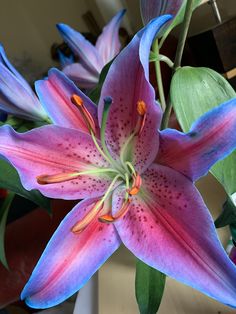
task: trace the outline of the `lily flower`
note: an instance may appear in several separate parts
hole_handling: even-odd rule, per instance
[[[95,46],[85,39],[83,35],[70,27],[70,26],[63,24],[58,24],[57,27],[60,33],[65,41],[79,60],[79,62],[66,65],[63,69],[63,72],[81,88],[88,89],[94,87],[98,83],[99,77],[103,67],[113,59],[120,51],[121,45],[119,39],[119,27],[123,16],[126,10],[122,10],[111,19],[111,20],[104,28],[101,34],[98,38]],[[64,66],[64,59],[63,64]]]
[[[54,104],[50,117],[55,120],[63,118],[63,124],[70,126],[78,122],[78,128],[50,125],[41,127],[22,134],[17,133],[9,126],[0,127],[0,154],[9,160],[18,171],[25,189],[37,189],[49,197],[68,199],[83,199],[65,218],[51,239],[23,291],[21,296],[29,306],[36,308],[46,308],[58,304],[80,289],[119,246],[123,242],[128,249],[141,260],[171,277],[197,289],[211,297],[231,306],[236,306],[236,268],[227,256],[218,239],[212,218],[193,182],[206,173],[214,163],[229,154],[236,147],[236,99],[227,102],[204,115],[193,125],[191,131],[186,134],[172,130],[158,131],[162,114],[160,106],[156,105],[154,89],[149,82],[149,54],[152,42],[160,29],[171,17],[163,16],[150,22],[144,29],[140,31],[114,61],[110,68],[103,86],[97,114],[95,105],[61,73],[55,69],[50,71],[48,79],[37,83],[37,90],[43,103]],[[158,163],[154,161],[158,155]]]
[[[2,45],[0,45],[0,109],[6,113],[21,117],[28,120],[39,121],[44,121],[48,119],[46,114],[37,97],[27,82],[13,66],[8,59],[5,53],[4,49]]]

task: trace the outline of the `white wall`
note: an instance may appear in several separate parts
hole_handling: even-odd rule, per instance
[[[33,76],[45,71],[53,64],[50,55],[50,48],[53,43],[56,42],[60,43],[62,40],[55,26],[56,23],[63,22],[69,24],[73,27],[78,29],[81,31],[87,31],[86,26],[80,16],[88,10],[85,0],[42,0],[38,1],[34,0],[23,0],[19,1],[13,0],[1,0],[0,21],[0,41],[4,46],[9,57],[18,63],[18,59],[25,59],[25,65],[30,67],[32,72],[34,72]],[[33,60],[28,60],[29,55]]]

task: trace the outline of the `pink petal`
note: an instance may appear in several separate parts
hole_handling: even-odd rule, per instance
[[[141,260],[171,277],[195,288],[211,297],[231,306],[236,306],[236,269],[233,264],[227,256],[218,239],[212,219],[200,195],[190,180],[184,176],[168,167],[153,165],[143,174],[143,187],[141,192],[132,201],[128,213],[119,221],[115,223],[116,228],[124,244]],[[118,189],[113,198],[113,213],[119,209],[122,198]]]
[[[30,87],[23,78],[19,78],[0,62],[0,109],[6,112],[26,119],[39,121],[46,120],[47,118],[46,114],[38,99]]]
[[[120,240],[112,224],[99,223],[97,215],[84,231],[78,234],[71,233],[71,229],[77,221],[81,220],[90,210],[97,199],[88,199],[78,204],[65,218],[53,236],[37,265],[29,281],[25,287],[21,295],[22,299],[26,299],[26,303],[33,308],[45,308],[53,306],[63,301],[69,297],[82,287],[98,269],[120,245]]]
[[[76,94],[80,96],[84,102],[85,106],[92,116],[96,125],[97,125],[97,109],[93,102],[82,92],[75,86],[73,82],[68,79],[63,73],[56,69],[51,69],[48,74],[48,78],[44,80],[37,81],[35,85],[37,93],[41,102],[54,124],[65,127],[79,129],[89,134],[89,131],[83,118],[80,112],[76,106],[72,104],[71,99],[71,95]]]
[[[77,85],[81,88],[88,89],[95,87],[99,80],[99,74],[96,74],[92,73],[88,70],[81,64],[77,63],[73,63],[73,64],[68,65],[63,68],[63,72]]]
[[[200,117],[192,126],[189,132],[185,134],[175,130],[169,129],[160,132],[160,150],[156,162],[173,168],[183,173],[194,181],[208,172],[211,167],[218,161],[224,158],[236,148],[236,98],[235,98],[217,107]]]
[[[138,138],[136,137],[134,145],[134,163],[137,171],[141,172],[153,161],[158,150],[159,140],[157,129],[160,123],[161,115],[160,107],[155,102],[155,95],[154,90],[148,80],[149,74],[149,53],[152,42],[156,34],[160,28],[171,17],[167,16],[163,16],[149,24],[147,28],[137,34],[130,43],[119,55],[112,64],[108,73],[101,92],[101,96],[98,109],[99,122],[101,123],[104,105],[102,100],[109,95],[114,100],[110,108],[106,131],[106,138],[107,144],[110,149],[115,155],[119,155],[122,147],[129,137],[134,131],[138,120],[137,103],[140,99],[146,103],[147,109],[147,116],[145,125],[141,134]]]
[[[99,74],[102,69],[103,65],[102,59],[101,58],[96,47],[94,47],[88,40],[87,41],[83,35],[69,26],[61,23],[62,24],[57,24],[57,27],[60,33],[65,41],[71,49],[75,55],[79,57],[80,59],[81,64],[82,64],[89,70],[95,74]]]
[[[74,129],[68,129],[51,125],[35,129],[25,133],[17,133],[9,126],[0,127],[0,154],[7,158],[17,170],[20,176],[22,183],[27,190],[37,189],[47,196],[52,198],[75,199],[79,199],[92,196],[100,196],[105,192],[111,181],[110,177],[96,174],[92,175],[83,175],[69,181],[58,183],[42,185],[37,182],[37,177],[43,175],[51,175],[63,173],[71,173],[102,168],[107,166],[106,162],[98,152],[90,136],[89,135]]]
[[[118,12],[104,28],[101,34],[98,38],[96,43],[96,47],[102,58],[104,65],[108,63],[110,61],[120,52],[121,46],[119,38],[119,29],[121,21],[125,13],[125,10],[122,10]]]

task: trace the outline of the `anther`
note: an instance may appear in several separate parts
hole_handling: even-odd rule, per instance
[[[147,111],[145,102],[143,100],[139,100],[137,103],[137,111],[140,116],[144,116],[145,115]]]
[[[138,136],[142,133],[145,123],[146,119],[147,111],[146,103],[142,100],[139,100],[137,103],[137,107],[138,119],[137,124],[135,130],[135,135],[139,135]]]
[[[140,189],[142,182],[141,176],[137,174],[136,176],[133,176],[133,183],[131,188],[128,192],[130,196],[135,195],[140,191]]]
[[[80,173],[76,172],[72,172],[68,173],[67,172],[65,173],[60,173],[52,175],[46,175],[48,174],[37,176],[37,178],[36,179],[38,183],[42,185],[49,184],[58,183],[67,181],[72,180],[78,177],[79,177]]]
[[[95,135],[96,131],[96,128],[95,123],[92,116],[89,112],[84,105],[84,103],[81,97],[75,94],[74,93],[71,97],[71,102],[75,105],[76,105],[80,112],[87,126],[89,131],[91,132],[92,131]]]
[[[131,201],[131,199],[129,198],[126,200],[125,200],[120,210],[118,211],[116,215],[107,214],[103,215],[98,218],[100,222],[107,223],[113,223],[119,219],[121,219],[127,212],[129,208]]]
[[[98,203],[97,201],[92,208],[84,218],[76,223],[71,229],[71,232],[78,234],[82,232],[89,224],[99,213],[102,209],[103,208],[103,204],[99,205],[100,201],[99,199]]]

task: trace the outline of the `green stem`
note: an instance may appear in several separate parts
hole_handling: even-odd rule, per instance
[[[165,111],[166,105],[165,97],[164,92],[162,79],[160,63],[159,52],[158,40],[157,38],[154,42],[153,46],[153,50],[156,55],[157,55],[157,59],[155,62],[155,68],[157,81],[158,89],[160,100],[161,106],[163,110],[164,111]]]
[[[183,22],[181,26],[179,39],[177,48],[175,60],[174,65],[174,70],[176,70],[179,66],[180,68],[183,53],[186,40],[189,28],[193,10],[194,4],[194,0],[187,0],[186,8]]]
[[[185,44],[190,23],[192,15],[194,3],[194,0],[187,0],[186,10],[185,11],[184,20],[181,26],[181,28],[179,38],[174,65],[174,71],[175,71],[181,66],[181,62]],[[172,105],[169,96],[167,103],[166,109],[163,115],[161,127],[161,129],[163,129],[167,128],[169,120],[172,107]]]

